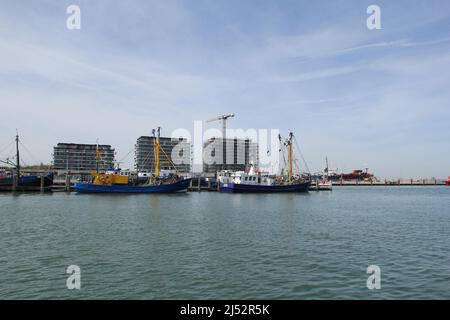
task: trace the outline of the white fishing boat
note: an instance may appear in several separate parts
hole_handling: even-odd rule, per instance
[[[317,180],[312,182],[310,186],[310,190],[315,191],[332,191],[332,180],[322,179],[321,180]]]
[[[295,173],[294,170],[295,163],[293,150],[294,136],[291,131],[288,138],[283,143],[279,135],[280,144],[286,147],[287,151],[288,159],[286,163],[287,169],[287,175],[278,176],[255,170],[255,169],[252,163],[249,172],[239,171],[234,172],[226,171],[218,172],[219,192],[240,193],[263,193],[308,192],[311,180],[309,174],[300,174],[299,172]],[[282,150],[281,145],[280,147],[280,153]]]
[[[315,175],[316,179],[312,182],[310,186],[310,190],[317,191],[332,191],[332,180],[330,179],[328,174],[329,174],[328,160],[326,157],[326,167],[324,170],[323,174],[321,174]]]

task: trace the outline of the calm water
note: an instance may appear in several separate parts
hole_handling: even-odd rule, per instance
[[[358,298],[366,299],[397,298],[450,298],[450,187],[340,187],[331,192],[303,194],[243,195],[209,193],[121,196],[64,194],[0,194],[0,298],[51,299],[69,298],[156,299],[331,299]],[[81,267],[81,290],[67,290],[66,285],[66,267],[73,264]],[[373,264],[381,268],[381,290],[366,289],[366,267]]]

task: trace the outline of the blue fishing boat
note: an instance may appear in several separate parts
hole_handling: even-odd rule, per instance
[[[8,159],[4,160],[0,160],[0,162],[8,165],[12,167],[11,171],[7,170],[2,170],[0,173],[0,191],[36,191],[49,189],[53,184],[53,173],[48,173],[42,176],[34,175],[26,175],[22,174],[21,169],[20,163],[19,144],[19,136],[17,133],[15,140],[16,146],[16,163],[14,163]]]
[[[190,184],[191,178],[180,177],[177,181],[170,183],[162,183],[158,185],[152,184],[133,185],[131,184],[111,184],[107,185],[103,184],[98,184],[79,182],[75,183],[74,188],[77,192],[82,193],[165,193],[182,192],[186,192]]]
[[[41,177],[36,175],[21,175],[17,181],[16,191],[37,191],[41,190]],[[12,191],[14,182],[12,176],[9,174],[5,174],[4,176],[0,176],[0,191]],[[49,189],[53,182],[53,173],[48,173],[42,178],[44,179],[42,188]]]
[[[138,194],[149,193],[164,193],[187,192],[189,186],[192,178],[179,176],[178,174],[172,174],[165,176],[160,176],[159,161],[159,154],[161,149],[160,144],[160,126],[158,129],[153,131],[154,141],[155,173],[149,176],[147,180],[142,183],[138,178],[136,181],[131,181],[128,175],[121,175],[120,170],[101,173],[97,171],[92,173],[92,182],[77,182],[74,186],[75,191],[79,193],[134,193]],[[176,171],[176,167],[168,156],[163,152]],[[99,153],[97,149],[97,163],[100,159]],[[155,131],[157,131],[157,136],[155,135]]]
[[[306,192],[309,190],[310,182],[301,182],[297,183],[282,185],[256,185],[236,183],[224,183],[220,184],[220,192],[239,193],[276,193],[299,192]]]

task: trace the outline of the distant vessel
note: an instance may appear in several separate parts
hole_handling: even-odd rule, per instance
[[[310,190],[315,191],[332,191],[332,181],[325,178],[318,180],[312,182],[310,186]]]
[[[160,127],[158,127],[156,136],[154,141],[155,170],[155,174],[147,177],[138,174],[136,181],[130,181],[128,174],[121,175],[120,170],[114,170],[103,173],[95,172],[91,173],[92,178],[92,182],[88,183],[84,182],[77,182],[74,186],[75,191],[82,193],[163,193],[186,192],[190,184],[191,178],[180,177],[176,174],[168,175],[164,177],[160,177],[159,162],[160,145],[159,141],[160,135]],[[97,149],[97,163],[100,159],[99,153]],[[144,183],[140,182],[142,178],[146,178]],[[153,134],[155,137],[155,130],[153,130]]]
[[[321,191],[332,191],[332,181],[329,176],[329,171],[328,160],[326,157],[326,167],[324,170],[323,174],[316,174],[313,182],[311,183],[310,190]]]
[[[368,172],[368,168],[367,167],[364,171],[359,169],[357,170],[353,170],[353,172],[349,173],[344,173],[340,175],[340,178],[344,180],[360,180],[360,181],[373,179],[374,177],[374,175]]]
[[[53,173],[49,173],[42,177],[35,175],[26,175],[22,174],[20,165],[19,142],[19,136],[20,135],[16,134],[16,162],[15,164],[8,159],[0,162],[13,166],[12,171],[4,170],[0,173],[0,191],[10,191],[14,190],[21,191],[38,191],[42,188],[47,189],[53,184]],[[14,187],[14,182],[16,184]],[[14,180],[17,179],[17,182]]]
[[[445,182],[446,185],[450,185],[450,175],[447,180]]]
[[[248,173],[241,171],[234,172],[228,171],[218,172],[219,192],[240,193],[269,193],[302,192],[308,192],[311,181],[309,175],[294,175],[293,170],[294,165],[293,142],[294,137],[292,131],[284,144],[287,148],[288,154],[288,176],[276,176],[261,172],[255,172],[253,165],[252,164]]]
[[[349,173],[338,173],[338,169],[334,169],[328,168],[328,179],[332,181],[342,181],[340,180],[349,181],[353,180],[364,181],[369,181],[375,178],[374,174],[368,172],[369,168],[365,168],[365,170],[358,169],[353,171]],[[316,179],[321,179],[323,173],[313,174],[313,180]]]

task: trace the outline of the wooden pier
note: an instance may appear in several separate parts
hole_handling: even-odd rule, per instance
[[[208,177],[196,176],[197,177],[193,177],[191,181],[189,186],[188,191],[192,192],[194,191],[198,192],[205,191],[217,191],[217,186],[215,182],[213,184],[212,179]]]

